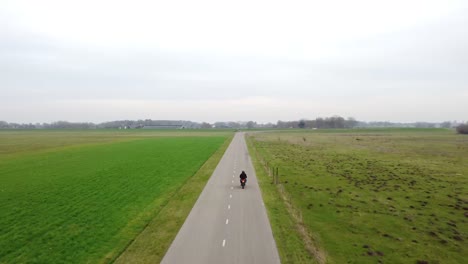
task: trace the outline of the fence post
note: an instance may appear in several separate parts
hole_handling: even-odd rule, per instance
[[[276,167],[276,175],[277,185],[279,182],[279,176],[278,167]]]
[[[273,173],[272,175],[272,169],[269,167],[267,168],[269,176],[273,177],[272,178],[272,183],[275,184],[275,178]]]
[[[274,167],[273,169],[274,182],[275,186],[278,182],[277,181],[277,177],[276,172]]]

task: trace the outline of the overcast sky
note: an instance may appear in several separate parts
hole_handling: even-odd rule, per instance
[[[0,0],[0,120],[11,122],[48,122],[60,120],[97,122],[126,119],[171,119],[213,122],[254,120],[261,123],[338,115],[366,121],[392,121],[396,122],[468,120],[468,1],[395,0],[389,1],[368,0],[278,1],[266,0],[128,1]]]

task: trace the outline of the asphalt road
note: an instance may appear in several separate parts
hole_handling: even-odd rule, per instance
[[[163,259],[161,263],[180,264],[188,263],[193,264],[201,263],[205,264],[214,263],[262,263],[269,264],[280,263],[278,253],[255,174],[245,142],[243,133],[237,133],[208,182],[171,246]],[[239,181],[239,175],[243,169],[248,174],[248,181],[245,189],[241,189]]]

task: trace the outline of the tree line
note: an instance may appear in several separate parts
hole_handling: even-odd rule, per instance
[[[153,128],[169,128],[192,129],[208,129],[215,128],[238,129],[272,128],[283,129],[293,128],[300,129],[333,129],[356,128],[401,127],[428,128],[457,128],[458,133],[468,133],[468,124],[447,121],[440,123],[419,122],[411,123],[375,122],[367,122],[359,121],[352,117],[344,118],[340,116],[333,116],[329,117],[320,117],[313,119],[304,119],[289,121],[277,121],[276,124],[272,123],[261,124],[254,121],[240,121],[218,122],[210,123],[204,122],[200,123],[196,122],[180,120],[153,120],[149,119],[141,120],[121,120],[98,123],[58,121],[49,123],[26,123],[9,123],[5,121],[0,121],[0,129],[130,129]]]
[[[310,128],[323,129],[346,128],[352,128],[357,127],[360,122],[351,117],[346,119],[340,116],[334,116],[330,117],[325,118],[319,117],[313,120],[302,119],[297,121],[278,121],[275,128]]]
[[[135,129],[147,127],[168,127],[191,128],[200,128],[201,124],[194,122],[189,121],[173,120],[156,120],[146,119],[144,120],[123,120],[104,122],[97,124],[89,122],[77,122],[59,121],[48,123],[30,123],[26,124],[14,123],[9,123],[5,121],[0,121],[0,129]]]

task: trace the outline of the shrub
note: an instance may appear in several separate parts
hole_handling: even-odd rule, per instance
[[[463,124],[458,126],[456,129],[459,134],[468,134],[468,122],[467,124]]]

